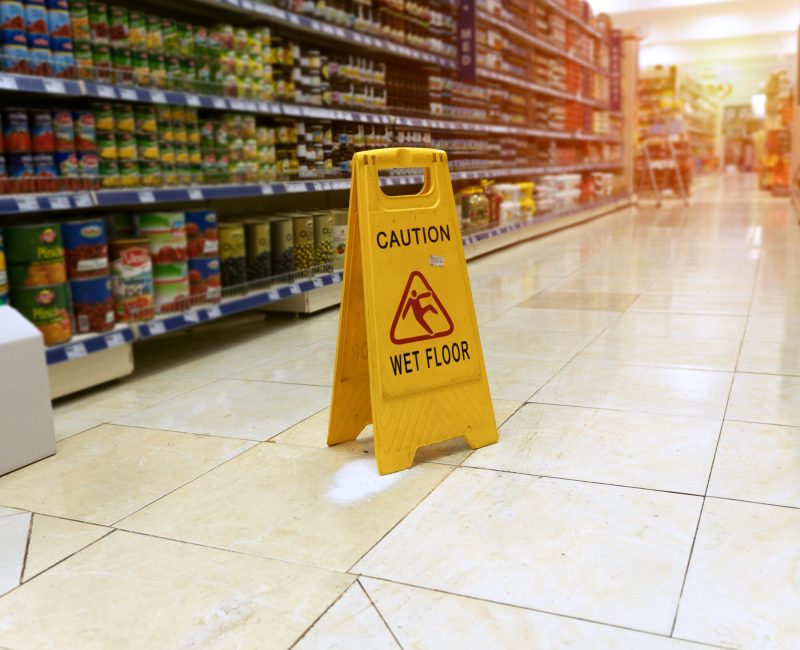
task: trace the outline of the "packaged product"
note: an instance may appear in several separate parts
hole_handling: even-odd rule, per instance
[[[107,275],[94,278],[71,280],[70,287],[76,334],[83,334],[94,332],[105,332],[113,329],[115,323],[114,304],[111,287],[111,278]]]

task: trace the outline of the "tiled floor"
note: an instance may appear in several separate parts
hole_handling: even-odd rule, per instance
[[[473,453],[460,439],[422,450],[410,471],[380,478],[376,472],[369,427],[358,440],[329,450],[325,443],[337,317],[336,309],[300,321],[253,313],[139,347],[134,378],[57,403],[58,454],[0,479],[0,649],[48,648],[478,648],[681,649],[709,647],[760,649],[800,649],[800,229],[787,202],[756,193],[754,178],[731,176],[707,181],[689,209],[670,206],[621,212],[475,261],[469,264],[501,442]]]

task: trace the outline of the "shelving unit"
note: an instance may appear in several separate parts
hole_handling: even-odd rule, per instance
[[[296,122],[332,124],[334,135],[349,128],[379,129],[396,140],[386,145],[409,144],[409,134],[423,138],[419,144],[449,149],[448,142],[479,141],[500,154],[483,155],[470,148],[454,147],[450,154],[451,178],[456,188],[484,180],[533,180],[546,175],[612,172],[617,179],[614,197],[584,198],[578,204],[518,222],[504,223],[463,237],[468,258],[617,209],[630,201],[633,160],[623,155],[626,148],[622,127],[623,107],[611,105],[612,86],[623,74],[610,63],[610,24],[606,18],[594,20],[579,3],[539,0],[525,4],[507,2],[478,6],[476,28],[477,67],[475,81],[466,85],[484,91],[480,99],[460,105],[457,93],[436,110],[433,93],[418,110],[389,103],[385,109],[315,104],[229,92],[220,85],[165,81],[135,86],[131,78],[90,78],[69,79],[0,73],[0,96],[11,106],[65,106],[74,110],[102,103],[186,107],[213,118],[234,114],[257,117],[260,126]],[[81,190],[0,195],[0,226],[36,219],[57,219],[114,212],[196,209],[212,206],[219,212],[255,205],[263,213],[308,205],[344,208],[350,184],[348,171],[335,168],[316,178],[294,174],[244,181],[234,178],[216,183],[205,180],[173,186],[113,187],[95,185]],[[55,397],[132,371],[132,343],[254,308],[308,312],[339,303],[340,270],[278,283],[268,288],[227,297],[218,305],[205,305],[140,323],[120,324],[110,333],[79,336],[46,352]],[[436,78],[454,84],[458,70],[454,52],[430,51],[310,15],[302,15],[276,3],[247,0],[203,0],[155,2],[148,0],[135,9],[161,16],[191,17],[201,24],[226,23],[245,28],[266,26],[287,41],[333,53],[362,57],[398,71],[413,61],[428,97]],[[388,188],[421,184],[421,174],[383,176],[380,183]],[[454,17],[457,7],[455,2],[436,0],[431,6]],[[475,116],[448,112],[452,106],[479,107]]]
[[[653,193],[642,146],[649,139],[658,138],[673,145],[687,191],[691,195],[691,180],[696,174],[717,169],[719,165],[718,153],[721,134],[721,109],[717,103],[705,95],[700,84],[674,66],[657,66],[641,71],[638,85],[639,107],[639,137],[640,147],[637,156],[637,192],[647,199]],[[680,199],[680,193],[675,164],[670,156],[663,155],[656,175],[659,186]]]

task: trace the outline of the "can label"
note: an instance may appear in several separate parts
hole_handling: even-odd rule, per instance
[[[94,113],[91,111],[77,111],[72,114],[75,131],[75,141],[76,149],[81,152],[94,152],[97,148],[97,140]]]
[[[37,4],[26,2],[24,6],[25,29],[28,34],[39,34],[48,35],[48,30],[47,10],[43,3]]]
[[[114,302],[111,287],[111,279],[107,274],[100,277],[90,279],[74,280],[70,282],[70,288],[77,335],[93,332],[104,332],[113,329],[115,323]]]
[[[21,1],[13,0],[3,0],[0,4],[0,29],[5,30],[17,30],[21,31],[25,30],[25,21],[23,5]]]
[[[45,344],[49,346],[64,343],[70,340],[72,334],[68,292],[66,283],[62,283],[44,287],[32,288],[13,287],[11,291],[11,302],[17,310],[42,332]]]
[[[25,111],[17,110],[7,110],[3,116],[3,138],[5,145],[5,151],[12,153],[27,153],[31,151],[31,141],[28,123],[28,116]]]
[[[219,251],[217,216],[214,211],[191,211],[186,213],[186,225],[188,245],[188,254],[190,258],[216,257]]]
[[[121,243],[116,245],[111,267],[112,277],[112,290],[115,301],[115,308],[118,320],[128,321],[149,319],[153,317],[153,307],[154,295],[152,265],[149,253],[145,243],[132,243],[123,247]]]
[[[47,13],[49,35],[51,39],[57,38],[62,39],[71,39],[71,24],[69,12],[64,9],[49,9]]]
[[[62,223],[62,235],[64,243],[68,273],[70,278],[75,279],[94,277],[108,274],[108,246],[106,234],[105,223],[99,219],[86,221],[70,222]]]

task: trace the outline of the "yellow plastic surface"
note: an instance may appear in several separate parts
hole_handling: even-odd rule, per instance
[[[380,474],[387,474],[411,467],[417,448],[460,436],[474,449],[496,442],[498,438],[456,212],[446,155],[442,150],[395,148],[356,153],[353,162],[345,267],[328,438],[329,446],[355,439],[367,424],[373,423],[375,452]],[[379,186],[378,170],[393,168],[423,168],[426,182],[418,195],[386,196]]]

